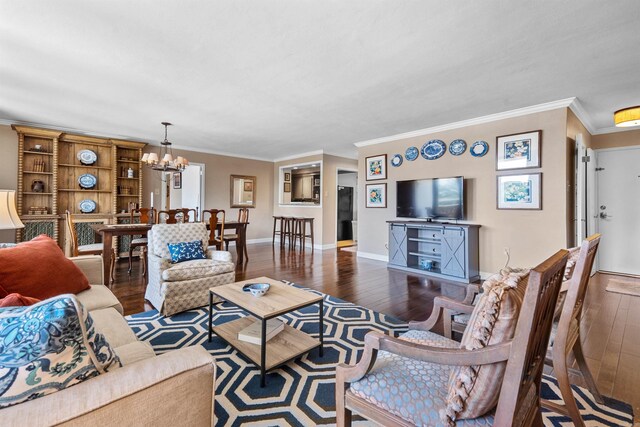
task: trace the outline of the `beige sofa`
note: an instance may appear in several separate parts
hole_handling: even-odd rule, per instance
[[[203,347],[197,346],[180,349],[155,356],[151,346],[138,340],[123,317],[123,308],[115,296],[102,282],[102,260],[100,256],[80,256],[72,259],[88,277],[91,289],[77,295],[78,299],[89,311],[97,331],[104,335],[121,360],[123,367],[52,394],[0,410],[0,426],[46,426],[53,425],[76,426],[98,425],[211,426],[214,422],[213,409],[215,378],[214,360]]]

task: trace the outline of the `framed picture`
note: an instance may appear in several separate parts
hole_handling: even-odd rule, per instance
[[[314,178],[314,186],[320,186],[320,179],[318,178]]]
[[[386,193],[387,183],[381,184],[366,184],[366,208],[387,208]]]
[[[291,183],[289,182],[285,182],[284,185],[284,190],[282,190],[286,193],[290,193],[291,191]]]
[[[365,158],[366,177],[366,181],[383,180],[387,178],[387,154],[374,156]]]
[[[290,182],[291,180],[291,173],[287,172],[285,172],[284,175],[284,181],[286,182]]]
[[[515,209],[538,210],[542,209],[542,173],[532,173],[534,174],[511,175],[497,176],[497,209]]]
[[[253,183],[254,182],[245,180],[243,184],[243,190],[246,191],[253,191]]]
[[[180,172],[174,172],[173,175],[173,188],[176,189],[181,189],[182,187],[182,176]]]
[[[499,136],[496,139],[497,143],[496,152],[497,159],[496,170],[507,170],[533,168],[537,168],[541,166],[541,130],[511,135]]]

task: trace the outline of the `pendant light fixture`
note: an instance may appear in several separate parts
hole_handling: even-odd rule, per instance
[[[634,107],[630,107],[619,110],[614,113],[614,122],[616,127],[625,127],[640,126],[640,106],[636,106]]]
[[[159,153],[154,152],[144,153],[141,159],[142,162],[152,169],[160,171],[171,172],[182,172],[189,163],[187,159],[181,156],[178,156],[174,159],[171,147],[172,143],[168,141],[167,134],[167,127],[173,124],[167,122],[160,123],[165,127],[165,139],[160,143],[161,147]]]

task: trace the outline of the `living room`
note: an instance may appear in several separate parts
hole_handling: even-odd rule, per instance
[[[96,373],[39,392],[22,385],[0,396],[0,415],[20,426],[27,412],[34,417],[30,425],[99,422],[110,424],[163,425],[170,423],[300,425],[364,423],[437,425],[470,419],[509,424],[510,416],[532,416],[546,425],[580,424],[590,419],[604,425],[631,425],[640,409],[637,377],[640,293],[637,212],[628,195],[636,191],[640,148],[638,59],[631,53],[640,40],[636,24],[640,5],[628,0],[625,7],[599,3],[445,5],[433,2],[390,3],[226,2],[185,7],[175,2],[53,5],[33,1],[20,4],[2,3],[0,150],[6,160],[0,175],[10,221],[0,231],[0,283],[0,298],[16,293],[25,298],[0,310],[0,319],[18,319],[54,300],[94,327],[107,344],[90,357]],[[550,345],[544,375],[517,391],[515,377],[500,373],[482,413],[453,409],[447,369],[439,404],[425,392],[396,407],[367,392],[390,352],[429,366],[446,359],[439,347],[467,345],[466,350],[447,356],[463,367],[479,365],[480,352],[512,373],[526,361],[509,354],[525,335],[544,344],[566,336],[568,357],[560,363],[560,344]],[[538,303],[520,307],[506,339],[495,337],[484,351],[468,343],[471,323],[497,287],[508,297],[528,301],[538,292]],[[45,275],[58,263],[74,278],[61,294],[19,292],[9,280],[31,268]],[[253,316],[265,331],[277,317],[279,331],[254,343],[238,343],[238,329]],[[534,308],[558,301],[554,315],[518,335],[515,329]],[[0,347],[0,375],[27,375],[28,364],[14,366],[16,346]],[[200,240],[199,258],[176,263],[170,246]],[[547,302],[544,278],[563,264],[567,275]],[[506,399],[526,386],[537,392],[533,411],[525,415],[529,402]],[[423,390],[442,380],[415,375],[397,380]],[[174,224],[153,216],[177,208],[196,209]],[[415,202],[426,192],[404,192],[425,185],[436,189],[429,208]],[[381,350],[375,369],[357,374],[370,355],[371,345]],[[180,269],[191,264],[209,269],[205,279]],[[193,398],[194,413],[179,408],[190,402],[176,397],[180,389]],[[74,256],[83,245],[95,245],[93,255]],[[102,386],[110,391],[98,399],[83,399]],[[263,314],[257,307],[267,302],[280,308]],[[145,161],[154,153],[160,161],[168,151],[171,163]],[[127,250],[137,237],[147,239],[133,253]],[[145,399],[173,402],[163,409]],[[52,410],[67,400],[75,402],[68,409]],[[436,190],[454,181],[455,192]],[[34,264],[34,250],[48,255]],[[94,153],[96,159],[81,159],[81,151]],[[340,175],[356,172],[350,185]],[[402,347],[402,342],[417,342],[415,350]],[[462,240],[449,239],[451,233],[464,233]],[[155,209],[144,222],[142,209]],[[186,203],[186,188],[196,197]]]

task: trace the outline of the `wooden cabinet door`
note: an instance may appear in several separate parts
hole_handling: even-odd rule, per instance
[[[441,272],[444,274],[459,277],[466,277],[466,260],[465,237],[464,229],[460,228],[452,227],[451,228],[445,227],[442,233]]]
[[[405,225],[395,224],[390,224],[389,233],[389,241],[388,245],[389,253],[389,263],[392,264],[402,266],[407,266],[407,231]]]

